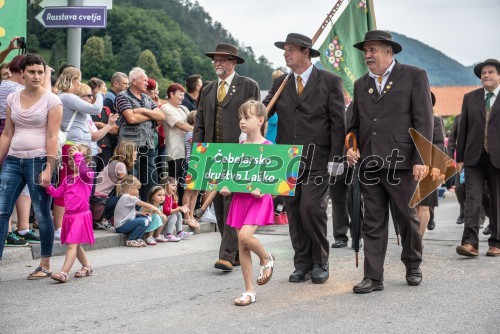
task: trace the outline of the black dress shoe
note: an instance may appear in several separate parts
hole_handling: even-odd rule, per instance
[[[314,264],[314,266],[311,274],[312,282],[316,284],[321,284],[327,281],[329,277],[329,264],[327,263],[323,265]]]
[[[489,224],[483,229],[482,233],[485,235],[487,235],[491,234],[491,224]]]
[[[342,241],[338,240],[339,241],[335,241],[331,246],[331,248],[340,248],[347,247],[347,245],[348,245],[346,241]]]
[[[427,229],[430,230],[434,230],[435,226],[435,222],[436,221],[433,220],[429,221],[429,222],[427,226]]]
[[[413,286],[418,286],[422,281],[423,275],[422,277],[422,272],[420,268],[408,268],[406,272],[406,280],[408,285]]]
[[[369,293],[373,291],[380,291],[384,289],[384,286],[382,281],[374,280],[368,278],[364,278],[363,281],[353,287],[353,291],[358,294]]]
[[[311,277],[310,275],[310,271],[305,269],[297,269],[290,275],[289,280],[289,282],[295,283],[299,283],[307,281]]]
[[[462,217],[458,217],[456,223],[457,224],[463,224],[464,222],[464,218]]]

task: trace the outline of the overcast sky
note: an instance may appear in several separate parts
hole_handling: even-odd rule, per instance
[[[376,19],[378,29],[394,31],[418,40],[437,49],[466,66],[491,58],[500,59],[500,38],[498,33],[500,29],[500,0],[374,0]],[[218,21],[242,44],[252,47],[257,56],[263,55],[277,67],[284,66],[282,51],[273,46],[275,41],[284,41],[288,33],[293,32],[301,33],[312,37],[333,7],[336,0],[196,0],[208,12],[214,21]],[[324,39],[323,35],[314,46],[318,49]]]

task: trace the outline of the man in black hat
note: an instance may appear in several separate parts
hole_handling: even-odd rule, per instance
[[[486,179],[490,197],[490,224],[491,232],[488,242],[489,247],[486,256],[500,256],[500,232],[498,224],[500,205],[500,118],[496,117],[500,110],[500,104],[497,100],[500,89],[500,61],[493,59],[489,59],[474,67],[474,72],[481,80],[483,87],[466,94],[463,101],[457,149],[457,160],[465,169],[465,189],[466,193],[465,210],[465,225],[461,245],[457,246],[456,250],[459,255],[474,257],[479,255],[478,251],[479,241],[478,235],[480,211],[483,194],[483,186]]]
[[[311,276],[313,283],[324,283],[329,277],[329,243],[327,237],[327,202],[325,198],[329,184],[329,171],[334,172],[333,159],[342,156],[345,131],[344,118],[344,100],[341,79],[332,73],[315,68],[311,62],[311,57],[319,57],[319,52],[312,48],[311,38],[291,32],[287,37],[285,42],[276,42],[275,46],[284,50],[285,63],[293,72],[278,100],[269,113],[270,118],[276,111],[279,115],[276,142],[280,144],[296,144],[303,145],[303,156],[294,197],[285,197],[292,245],[295,251],[294,262],[295,270],[289,278],[289,282],[303,282]],[[263,103],[268,105],[287,75],[283,75],[274,80],[273,85]]]
[[[419,285],[422,280],[422,273],[419,267],[422,259],[422,246],[419,231],[419,222],[416,216],[416,209],[408,206],[418,181],[423,179],[428,171],[409,134],[409,129],[413,128],[432,142],[433,124],[432,105],[428,80],[425,70],[395,62],[393,56],[402,50],[402,46],[393,41],[391,35],[384,31],[374,30],[366,33],[364,41],[353,46],[363,52],[369,72],[357,80],[354,87],[353,116],[349,130],[356,135],[360,150],[354,152],[351,148],[347,153],[348,161],[352,164],[362,159],[360,178],[365,210],[362,232],[364,243],[364,279],[352,289],[357,293],[368,293],[374,291],[383,290],[383,268],[388,239],[388,220],[389,200],[393,201],[395,208],[395,218],[399,222],[403,248],[401,258],[406,268],[406,280],[409,285]],[[431,151],[419,153],[431,162]]]
[[[236,47],[226,44],[218,44],[214,52],[208,52],[204,54],[212,59],[218,79],[208,84],[201,92],[193,134],[193,142],[238,143],[240,134],[238,110],[243,103],[250,99],[260,100],[260,89],[257,82],[247,77],[239,76],[235,71],[235,65],[245,63],[244,59],[238,56],[238,51]],[[224,197],[219,194],[213,199],[218,227],[222,237],[219,254],[219,259],[215,264],[215,268],[225,271],[232,271],[235,263],[238,246],[238,241],[236,230],[227,225],[226,221],[231,201],[231,196]]]

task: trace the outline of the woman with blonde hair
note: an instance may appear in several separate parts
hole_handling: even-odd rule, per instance
[[[68,166],[68,151],[71,146],[75,144],[85,144],[90,146],[92,141],[92,136],[88,124],[87,115],[96,115],[101,112],[103,105],[103,96],[99,93],[93,96],[93,103],[85,101],[77,95],[81,85],[81,71],[74,67],[68,67],[63,70],[56,83],[56,86],[59,91],[59,97],[63,106],[63,117],[61,127],[65,131],[73,118],[71,126],[67,134],[67,141],[62,150],[62,167],[59,171],[59,181],[62,181],[67,176]],[[53,208],[54,224],[56,229],[55,234],[55,239],[60,239],[60,234],[64,209],[64,198],[55,198]]]
[[[120,141],[118,145],[114,150],[114,154],[110,161],[98,175],[95,180],[96,186],[94,196],[104,198],[110,197],[115,190],[115,188],[127,175],[132,173],[135,162],[137,158],[137,148],[135,143],[130,141]],[[103,229],[109,229],[113,226],[103,219],[102,221],[95,221],[94,224],[96,228]]]

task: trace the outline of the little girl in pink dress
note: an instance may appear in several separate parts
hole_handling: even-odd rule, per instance
[[[259,257],[260,261],[259,274],[257,280],[257,285],[264,285],[271,279],[275,263],[275,260],[272,254],[266,251],[258,239],[253,236],[259,226],[269,225],[274,223],[274,206],[272,196],[268,194],[262,194],[258,188],[250,193],[235,193],[232,199],[230,208],[227,219],[227,224],[236,229],[238,236],[239,255],[246,291],[238,298],[234,300],[235,305],[240,306],[248,306],[256,300],[254,291],[251,252],[255,253]],[[238,110],[241,131],[247,134],[247,138],[243,144],[272,144],[270,141],[266,140],[263,134],[267,117],[267,112],[265,106],[260,102],[253,100],[249,100],[242,105]],[[223,187],[220,192],[221,195],[226,196],[231,194],[227,187]]]
[[[85,145],[81,144],[70,147],[69,152],[69,160],[68,167],[74,172],[65,178],[57,189],[50,185],[46,188],[47,193],[56,198],[63,198],[65,207],[62,226],[61,237],[61,244],[66,244],[66,257],[61,272],[52,274],[51,278],[65,284],[69,280],[68,275],[77,257],[82,266],[81,270],[75,273],[75,277],[81,277],[90,276],[93,270],[81,245],[82,244],[93,244],[94,240],[92,215],[89,209],[89,200],[92,188],[93,177],[94,171],[87,166],[91,159],[91,148]]]

